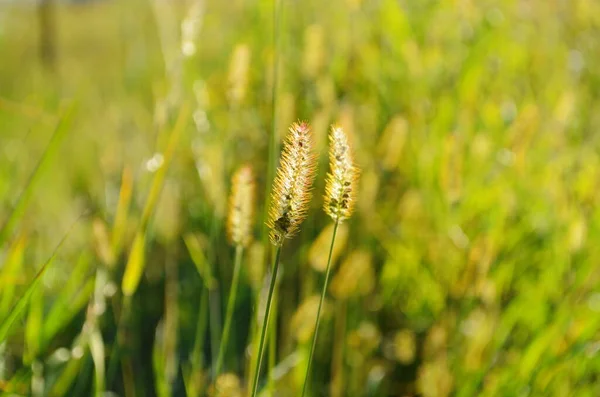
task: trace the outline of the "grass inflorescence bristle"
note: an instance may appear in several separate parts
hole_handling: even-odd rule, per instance
[[[342,221],[348,218],[352,215],[354,209],[356,198],[356,187],[359,171],[354,163],[353,154],[349,144],[347,135],[340,126],[333,126],[329,137],[330,141],[330,170],[327,175],[324,200],[324,211],[335,221]]]
[[[316,158],[313,152],[313,142],[310,126],[305,121],[292,124],[283,146],[280,164],[273,185],[271,196],[271,205],[267,224],[271,230],[269,236],[272,243],[277,246],[281,246],[285,240],[294,236],[300,225],[307,215],[308,205],[312,196],[312,185],[316,170]]]

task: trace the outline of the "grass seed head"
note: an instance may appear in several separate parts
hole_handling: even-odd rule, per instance
[[[231,59],[230,63],[228,80],[229,84],[228,97],[230,104],[234,106],[240,105],[245,99],[248,89],[249,72],[250,66],[251,54],[250,47],[244,43],[236,46]]]
[[[362,249],[351,252],[346,259],[341,264],[330,285],[331,294],[338,299],[345,300],[355,297],[363,297],[368,295],[374,290],[376,283],[376,276],[373,264],[373,256],[369,251]]]
[[[297,341],[304,343],[308,342],[313,335],[320,301],[320,296],[315,294],[307,298],[300,304],[290,320],[291,325],[291,329]],[[327,316],[330,314],[331,306],[329,301],[325,300],[323,307],[322,316]]]
[[[255,181],[254,174],[250,166],[243,166],[236,172],[232,178],[232,189],[229,201],[229,209],[227,223],[228,237],[232,245],[245,247],[248,246],[252,239],[252,227],[254,214],[255,194]]]
[[[240,380],[235,374],[231,373],[227,373],[219,376],[216,380],[214,385],[212,385],[209,391],[209,397],[243,397],[242,388]]]
[[[313,150],[313,144],[310,126],[304,122],[293,123],[284,143],[279,167],[273,185],[271,196],[271,204],[269,212],[269,218],[267,224],[271,230],[270,239],[274,245],[279,246],[283,244],[284,240],[292,237],[298,231],[299,226],[306,217],[310,200],[312,196],[311,190],[316,170],[316,160]]]
[[[356,202],[356,184],[358,177],[359,170],[354,164],[352,151],[349,145],[347,136],[341,127],[337,126],[333,126],[330,135],[330,171],[327,175],[326,184],[326,193],[324,199],[324,209],[327,214],[336,221],[343,221],[351,216]]]

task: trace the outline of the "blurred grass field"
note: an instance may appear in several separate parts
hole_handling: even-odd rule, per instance
[[[600,2],[593,0],[474,1],[336,0],[327,1],[101,0],[75,4],[57,3],[48,11],[56,24],[53,37],[42,34],[38,6],[19,2],[0,4],[0,389],[8,395],[47,396],[246,396],[250,374],[250,343],[271,252],[262,218],[269,185],[270,141],[279,142],[290,123],[299,119],[312,123],[320,158],[312,208],[299,236],[285,246],[276,302],[276,317],[261,384],[261,395],[296,396],[301,390],[332,228],[321,208],[327,160],[327,133],[331,123],[339,123],[352,137],[361,174],[356,215],[339,231],[325,316],[320,329],[310,387],[313,396],[600,396],[600,157]],[[230,375],[219,377],[217,391],[212,376],[235,254],[225,238],[224,221],[231,174],[242,164],[251,164],[259,180],[254,242],[246,254],[225,368]],[[27,288],[45,263],[39,282]]]

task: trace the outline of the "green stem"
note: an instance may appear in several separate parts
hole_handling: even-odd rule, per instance
[[[116,333],[111,354],[110,356],[107,373],[107,378],[105,384],[110,387],[117,371],[120,357],[123,353],[122,351],[125,344],[125,329],[131,306],[131,298],[126,296],[125,296],[120,308],[120,312],[116,316]]]
[[[347,310],[347,302],[343,300],[336,305],[335,313],[336,319],[335,323],[334,340],[343,342],[334,344],[332,355],[332,361],[330,395],[332,397],[342,397],[344,394],[344,356],[346,343],[345,341]]]
[[[221,306],[219,298],[219,283],[215,280],[215,285],[209,291],[209,297],[208,301],[209,305],[209,322],[211,351],[211,362],[213,370],[216,366],[216,357],[215,353],[220,345],[221,325]],[[213,249],[210,265],[212,274],[215,274],[216,264],[218,260],[217,248],[218,233],[220,220],[219,215],[215,214],[212,221],[211,234],[210,239],[212,243]]]
[[[272,181],[274,176],[277,163],[278,142],[277,137],[277,97],[279,80],[280,36],[280,8],[281,10],[280,0],[274,0],[273,9],[274,27],[273,44],[274,48],[273,69],[273,82],[271,96],[272,104],[271,108],[272,112],[271,119],[271,127],[269,145],[268,168],[268,181]],[[272,189],[268,186],[267,194]]]
[[[336,236],[339,224],[339,220],[336,220],[335,224],[330,248],[326,270],[325,282],[322,291],[318,308],[317,315],[311,347],[310,352],[308,364],[301,396],[305,396],[306,389],[308,382],[309,377],[317,339],[320,320],[320,316],[323,303],[325,298],[330,275],[332,255]]]
[[[221,367],[223,362],[223,359],[228,341],[229,335],[235,304],[239,281],[239,277],[241,266],[241,262],[243,251],[243,246],[237,245],[235,253],[235,262],[231,287],[230,289],[227,307],[226,317],[220,346],[215,371],[215,379],[219,376]]]
[[[276,358],[277,336],[277,321],[279,310],[278,305],[279,299],[279,289],[277,285],[274,292],[273,313],[273,322],[270,326],[269,330],[270,334],[269,333],[268,349],[269,353],[268,358],[268,373],[271,374],[273,369],[275,366]],[[273,395],[274,389],[274,380],[270,375],[267,380],[267,390],[269,390],[270,395]]]
[[[246,396],[249,397],[251,396],[251,388],[253,379],[251,375],[254,374],[256,363],[255,354],[249,354],[246,371]],[[257,336],[258,338],[257,328],[258,324],[254,320],[254,315],[251,324],[251,342],[248,348],[251,352],[255,352],[255,348],[258,344]],[[255,307],[258,307],[259,298],[255,299]]]
[[[209,289],[204,288],[201,295],[195,336],[191,359],[192,367],[195,371],[201,369],[203,365],[203,354],[205,334],[206,334],[207,322],[208,303]]]
[[[278,141],[277,126],[277,99],[279,80],[280,37],[281,26],[280,22],[281,4],[281,0],[273,0],[273,47],[274,51],[273,64],[273,83],[271,93],[271,130],[269,131],[268,144],[267,177],[267,182],[265,188],[265,205],[263,211],[263,219],[268,219],[268,211],[270,200],[270,194],[277,166]],[[266,224],[264,222],[262,232],[263,238],[263,242],[267,242],[268,233]],[[269,256],[266,253],[265,257]]]
[[[190,359],[191,365],[191,370],[187,381],[190,386],[190,391],[187,395],[203,395],[203,383],[198,381],[197,375],[204,366],[204,361],[203,356],[205,336],[207,331],[209,290],[208,288],[204,288],[201,295],[194,343],[194,345]]]
[[[273,265],[271,278],[263,321],[259,345],[258,349],[256,353],[258,358],[257,365],[255,369],[254,379],[252,389],[252,397],[256,396],[261,367],[264,343],[269,321],[271,303],[274,289],[276,282],[278,268],[281,250],[281,246],[278,246],[276,253],[275,260]]]

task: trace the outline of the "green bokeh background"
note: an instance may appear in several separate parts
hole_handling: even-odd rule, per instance
[[[16,1],[0,4],[0,319],[4,319],[62,238],[66,235],[5,341],[0,346],[0,389],[11,395],[56,396],[118,395],[123,396],[246,395],[252,322],[271,249],[265,238],[264,209],[269,183],[269,144],[273,130],[278,143],[292,121],[307,120],[313,127],[320,163],[311,210],[299,236],[284,247],[277,302],[276,337],[261,382],[263,395],[296,396],[302,386],[317,295],[322,285],[331,222],[320,208],[327,164],[327,130],[337,122],[350,134],[361,174],[356,212],[338,242],[338,252],[315,358],[311,387],[313,396],[600,396],[600,247],[600,134],[600,2],[593,0],[410,1],[402,0],[272,0],[109,1],[38,5]],[[255,243],[246,252],[231,341],[225,364],[231,389],[214,391],[211,372],[231,276],[234,251],[225,238],[224,221],[231,174],[242,164],[251,164],[257,176]],[[122,281],[126,266],[144,267],[140,282],[131,298],[123,296]]]

